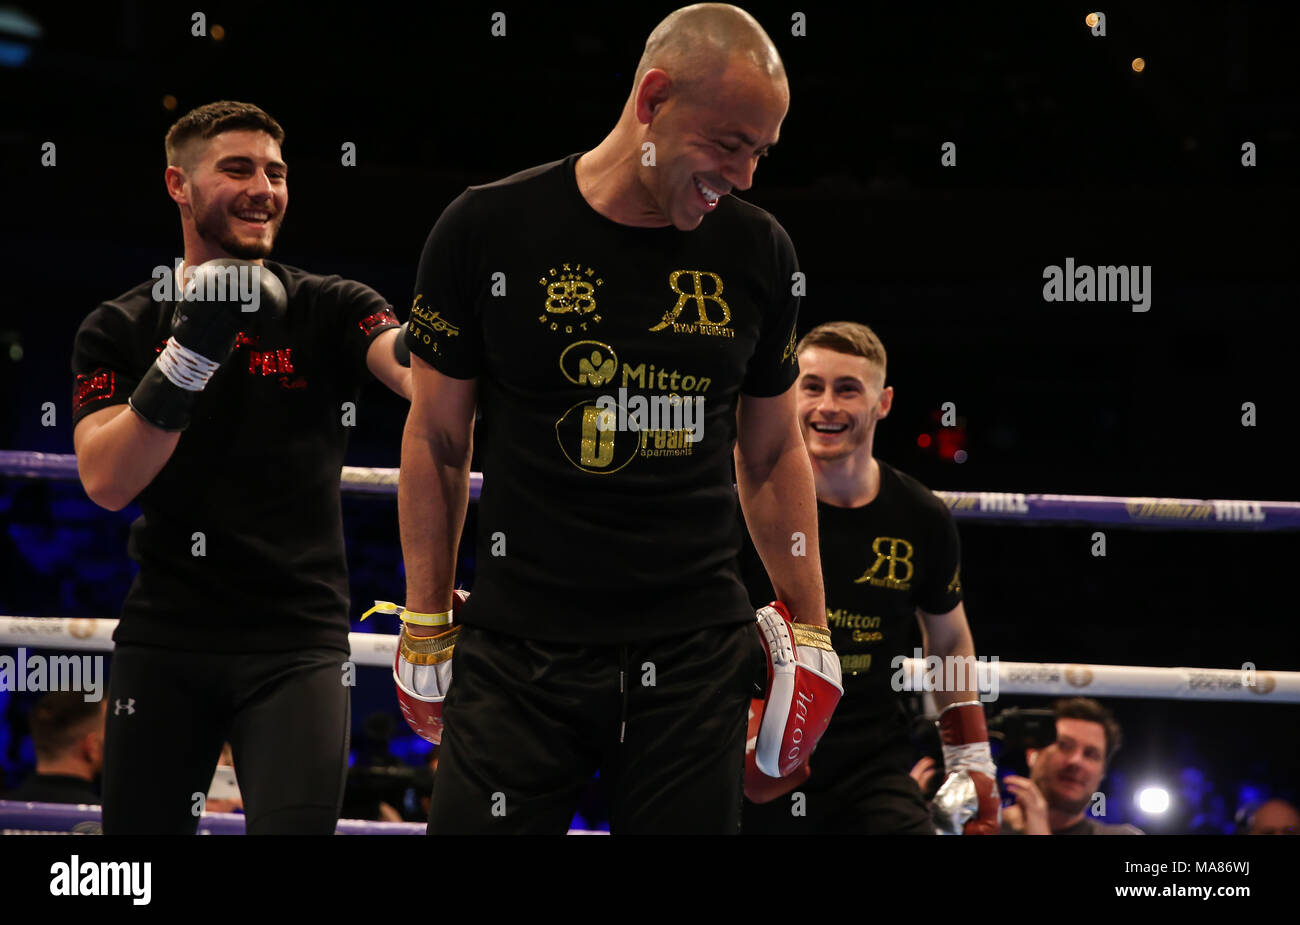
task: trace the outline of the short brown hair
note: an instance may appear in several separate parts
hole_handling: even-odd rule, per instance
[[[263,131],[272,137],[278,144],[282,144],[285,134],[281,126],[268,114],[253,104],[231,101],[218,101],[198,107],[185,114],[172,125],[165,138],[165,148],[168,166],[180,166],[181,152],[195,139],[208,140],[223,132],[242,130]]]
[[[28,721],[36,755],[41,760],[56,760],[70,750],[87,734],[93,730],[90,723],[99,721],[103,701],[86,702],[82,692],[72,691],[51,692],[42,697],[30,711]]]
[[[822,324],[812,329],[798,343],[796,353],[800,354],[806,349],[812,347],[824,348],[836,352],[863,357],[879,367],[883,376],[886,372],[887,358],[884,346],[873,330],[865,324],[848,321],[836,321]]]
[[[1108,767],[1110,761],[1122,743],[1122,731],[1118,722],[1110,710],[1094,699],[1081,697],[1056,700],[1053,707],[1057,719],[1065,718],[1095,722],[1103,727],[1106,745],[1105,754],[1105,762]]]

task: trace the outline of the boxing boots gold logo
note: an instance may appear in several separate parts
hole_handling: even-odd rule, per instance
[[[604,282],[591,267],[576,263],[562,263],[559,269],[552,267],[537,280],[546,292],[542,313],[538,318],[539,323],[551,331],[561,331],[566,334],[587,331],[602,320],[597,307],[596,293]]]

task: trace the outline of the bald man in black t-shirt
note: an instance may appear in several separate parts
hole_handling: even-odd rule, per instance
[[[477,409],[482,486],[474,593],[456,612],[455,674],[445,695],[445,728],[429,832],[565,832],[586,782],[598,768],[609,795],[611,831],[735,833],[739,828],[747,704],[765,675],[766,656],[734,561],[740,541],[731,468],[734,448],[740,502],[758,543],[772,558],[772,581],[794,617],[800,661],[811,647],[831,661],[816,545],[812,477],[793,414],[798,265],[790,239],[772,215],[730,194],[750,188],[757,161],[776,140],[789,101],[781,59],[760,26],[736,7],[705,5],[676,11],[651,34],[621,119],[598,147],[465,191],[445,209],[428,238],[419,269],[408,342],[413,356],[414,398],[404,437],[399,500],[409,615],[401,650],[418,659],[406,672],[429,667],[451,613],[455,556],[467,502],[472,427]],[[795,532],[811,537],[806,557],[788,554]]]
[[[834,322],[814,328],[799,343],[798,417],[816,478],[821,553],[832,642],[841,657],[845,694],[824,736],[800,776],[749,794],[744,813],[745,834],[934,834],[936,826],[909,771],[913,759],[908,725],[894,681],[898,676],[896,657],[912,655],[905,647],[914,620],[920,623],[926,655],[967,658],[976,654],[962,600],[959,538],[948,507],[921,483],[873,456],[875,426],[892,408],[893,388],[885,385],[885,348],[868,326],[852,322]],[[935,691],[949,777],[964,770],[977,783],[978,811],[963,827],[967,833],[996,834],[997,796],[979,692],[970,686]],[[767,600],[772,588],[751,544],[742,556],[742,568],[753,602]]]
[[[224,741],[231,741],[250,833],[330,834],[335,830],[347,765],[349,700],[344,665],[348,658],[349,603],[339,487],[351,408],[370,372],[403,397],[410,395],[409,371],[394,357],[398,322],[384,299],[364,284],[266,261],[287,207],[287,168],[279,151],[284,132],[270,116],[250,104],[223,102],[200,107],[178,120],[167,136],[166,185],[182,216],[184,263],[95,308],[77,331],[72,360],[74,440],[81,479],[91,500],[113,511],[137,500],[142,516],[132,525],[129,552],[140,567],[121,611],[110,683],[103,784],[105,833],[193,834]],[[243,303],[186,284],[215,279],[228,268],[255,298]]]

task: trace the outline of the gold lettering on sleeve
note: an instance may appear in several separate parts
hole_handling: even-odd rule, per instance
[[[438,345],[432,341],[435,334],[450,337],[458,336],[461,332],[459,326],[442,317],[440,312],[422,304],[423,294],[417,294],[411,309],[409,326],[413,336],[422,343],[433,346],[436,353]]]

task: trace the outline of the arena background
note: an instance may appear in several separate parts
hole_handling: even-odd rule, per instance
[[[793,102],[778,146],[743,197],[773,212],[791,234],[809,283],[799,328],[842,317],[870,322],[888,347],[896,410],[877,430],[877,455],[939,489],[1296,501],[1294,351],[1300,103],[1292,50],[1298,13],[1269,4],[1107,5],[1105,38],[1090,34],[1082,5],[796,5],[807,17],[807,37],[790,36],[791,5],[746,4],[774,38],[788,67]],[[587,7],[546,4],[506,6],[507,37],[490,37],[492,5],[205,5],[209,36],[191,36],[191,10],[117,1],[92,8],[28,2],[0,6],[5,200],[0,336],[0,448],[71,453],[69,353],[77,323],[99,302],[129,288],[182,253],[177,215],[162,186],[162,135],[178,115],[212,99],[243,99],[264,107],[286,127],[291,200],[275,259],[368,282],[406,316],[419,248],[440,211],[462,188],[594,146],[617,118],[646,34],[674,4]],[[1295,669],[1296,533],[1193,533],[1108,529],[1106,558],[1090,555],[1092,528],[976,525],[962,522],[965,597],[978,652],[1006,660]],[[1296,801],[1295,706],[1110,699],[1127,736],[1105,788],[1120,819],[1136,819],[1128,797],[1138,784],[1158,780],[1175,794],[1168,815],[1137,820],[1150,831],[1226,832],[1239,806],[1274,794]],[[76,483],[0,480],[0,614],[115,617],[133,571],[124,549],[133,507],[111,514],[91,504]],[[403,583],[393,499],[344,499],[354,618],[376,597],[401,599]],[[1152,304],[1143,314],[1125,304],[1044,302],[1042,270],[1069,257],[1081,264],[1152,265]],[[348,463],[396,467],[405,404],[372,382],[363,398]],[[382,671],[367,668],[353,705],[358,762],[388,714],[398,760],[417,762],[424,743],[407,734]],[[0,790],[34,761],[21,719],[31,697],[0,692]],[[939,427],[942,403],[955,403],[959,427]],[[940,145],[957,144],[957,167],[940,167]],[[356,143],[357,166],[340,166],[342,143]],[[42,167],[41,145],[57,144],[57,167]],[[1243,142],[1257,145],[1258,166],[1241,165]],[[42,426],[42,403],[57,404],[57,426]],[[473,584],[473,548],[463,550],[463,579]],[[395,632],[391,617],[353,628]],[[1243,402],[1256,404],[1257,424],[1243,427]],[[519,216],[547,235],[547,215]],[[1008,696],[998,706],[1042,703]]]

